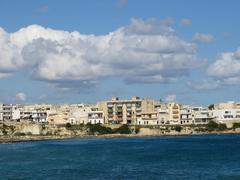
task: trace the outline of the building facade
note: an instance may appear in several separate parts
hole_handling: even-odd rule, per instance
[[[115,97],[110,101],[104,101],[99,103],[98,105],[99,109],[103,110],[103,112],[105,116],[106,123],[111,124],[137,124],[140,119],[141,121],[142,113],[143,112],[150,112],[154,111],[154,102],[151,100],[145,99],[141,99],[135,96],[131,98],[133,99],[127,100],[120,100],[119,98]]]

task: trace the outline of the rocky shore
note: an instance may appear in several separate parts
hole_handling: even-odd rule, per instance
[[[155,134],[157,133],[149,134],[124,134],[114,134],[94,135],[90,135],[70,136],[48,136],[44,135],[44,136],[39,135],[25,136],[11,136],[13,137],[7,136],[0,136],[0,142],[1,144],[6,143],[15,143],[32,141],[36,141],[55,140],[73,139],[88,138],[122,138],[141,137],[151,137],[170,136],[182,136],[201,135],[211,135],[236,134],[240,134],[240,132],[239,131],[227,130],[229,131],[224,131],[218,132],[220,131],[206,132],[202,132],[188,133],[180,132],[161,134]]]

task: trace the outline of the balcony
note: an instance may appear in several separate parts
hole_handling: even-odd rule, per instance
[[[180,108],[177,106],[174,106],[171,108],[175,110],[178,109]]]
[[[174,111],[171,113],[175,114],[179,114],[179,111]]]

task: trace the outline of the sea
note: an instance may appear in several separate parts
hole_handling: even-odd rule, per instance
[[[0,144],[0,179],[51,179],[97,179],[120,179],[147,179],[145,180],[158,179],[224,179],[240,179],[240,135],[198,135],[196,136],[177,136],[126,138],[89,138],[58,140],[50,140],[4,144]]]

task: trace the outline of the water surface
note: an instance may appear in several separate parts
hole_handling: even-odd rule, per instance
[[[102,139],[96,138],[61,140],[44,141],[36,142],[26,142],[10,144],[0,144],[0,179],[240,179],[240,135],[207,135],[203,136],[169,137],[122,138]]]

